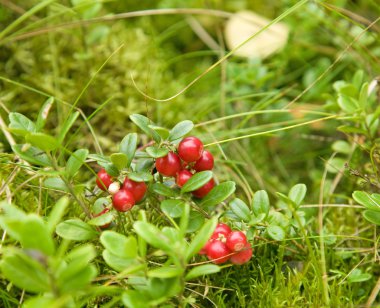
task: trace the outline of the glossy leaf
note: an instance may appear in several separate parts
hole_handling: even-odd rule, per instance
[[[151,270],[147,273],[148,278],[149,277],[162,278],[170,278],[179,276],[183,273],[183,269],[174,267],[166,266],[164,266],[159,268]]]
[[[251,207],[255,216],[259,216],[261,214],[265,214],[265,216],[267,216],[269,212],[270,204],[268,195],[266,191],[265,190],[262,190],[255,192]]]
[[[210,171],[204,171],[196,173],[182,186],[181,193],[191,192],[192,191],[196,190],[204,185],[212,179],[213,173]]]
[[[227,181],[216,186],[203,198],[201,202],[201,206],[206,208],[214,206],[227,199],[230,195],[234,193],[236,186],[234,182],[232,181]]]
[[[47,152],[56,150],[60,145],[57,139],[54,137],[50,135],[43,133],[38,132],[34,133],[30,133],[25,136],[25,140],[29,143],[38,148],[42,150]]]
[[[352,196],[353,196],[354,200],[365,207],[370,210],[376,211],[380,211],[380,195],[378,194],[374,194],[370,195],[369,193],[362,191],[355,191]]]
[[[186,250],[186,259],[188,260],[199,252],[206,243],[211,236],[218,222],[217,217],[213,217],[205,223],[199,231],[195,236]]]
[[[113,254],[108,250],[104,250],[102,254],[103,258],[108,265],[115,270],[120,272],[125,270],[126,269],[131,266],[135,266],[136,264],[137,263],[135,259],[125,258]]]
[[[211,274],[215,273],[220,272],[220,267],[214,264],[207,264],[203,265],[197,266],[191,269],[187,274],[185,278],[186,281],[202,276]]]
[[[112,153],[110,157],[111,161],[115,167],[119,170],[121,170],[127,167],[129,163],[129,160],[127,155],[123,153]]]
[[[123,139],[120,144],[120,152],[125,154],[127,157],[127,163],[126,167],[129,167],[135,155],[138,139],[137,134],[135,133],[129,133],[131,134],[127,134]]]
[[[10,123],[9,126],[9,130],[16,135],[25,136],[29,133],[35,132],[36,131],[36,127],[34,123],[30,119],[20,113],[12,112],[10,113],[9,114],[9,119]]]
[[[105,231],[101,234],[100,241],[103,246],[113,254],[118,256],[122,258],[137,258],[137,243],[136,239],[132,236],[128,237],[114,231]]]
[[[17,155],[22,159],[32,164],[43,166],[51,166],[51,163],[48,157],[42,150],[32,146],[24,144],[14,144],[16,145],[12,145],[12,149],[15,154]]]
[[[291,188],[289,193],[288,196],[295,204],[297,207],[301,205],[301,203],[305,197],[307,189],[305,184],[297,184]]]
[[[111,210],[111,212],[107,212],[91,219],[92,220],[90,220],[86,222],[90,225],[97,226],[103,226],[108,224],[112,222],[114,218],[114,214]]]
[[[54,103],[54,99],[53,97],[49,97],[45,102],[41,108],[38,115],[36,122],[36,131],[38,131],[42,129],[45,125],[49,112]]]
[[[142,237],[145,241],[154,247],[162,250],[168,252],[172,252],[173,247],[172,247],[169,239],[155,226],[147,222],[140,221],[136,221],[133,226],[137,234]]]
[[[88,240],[95,238],[98,234],[95,229],[94,230],[91,226],[84,222],[78,219],[71,219],[63,222],[57,225],[56,229],[56,233],[60,236],[65,239],[77,241]]]
[[[56,190],[68,192],[69,190],[67,186],[63,180],[61,178],[57,177],[48,177],[50,178],[46,178],[43,182],[44,187],[47,188],[54,190]]]
[[[150,157],[154,158],[158,158],[166,156],[169,152],[170,151],[166,148],[162,148],[155,146],[150,146],[152,147],[148,147],[145,149],[146,153],[148,153]]]
[[[370,222],[379,226],[380,226],[380,212],[378,211],[369,210],[365,210],[363,213],[364,217]]]
[[[170,199],[162,201],[160,206],[162,211],[168,216],[169,216],[173,218],[177,218],[181,216],[183,212],[185,206],[185,202],[181,200],[175,199]]]
[[[160,195],[168,197],[172,197],[176,196],[176,194],[173,188],[167,186],[167,185],[160,183],[154,183],[151,189],[156,193]]]
[[[57,139],[59,144],[61,144],[65,138],[68,132],[73,125],[77,119],[79,115],[79,112],[77,111],[73,113],[71,113],[62,126]]]
[[[277,241],[281,241],[285,239],[285,232],[281,227],[274,225],[272,225],[268,227],[267,230],[268,233],[271,238]]]
[[[187,120],[180,122],[173,127],[170,131],[168,140],[170,141],[174,141],[181,138],[187,134],[192,130],[194,126],[193,122],[189,121],[190,120]]]
[[[232,200],[229,205],[233,213],[237,216],[242,220],[246,222],[249,222],[251,218],[250,211],[248,207],[241,199],[237,198],[236,198]]]
[[[132,114],[131,116],[130,114],[130,119],[143,131],[148,135],[151,136],[158,144],[161,140],[161,138],[159,134],[148,126],[154,124],[146,117],[142,115],[138,114]]]
[[[86,149],[80,149],[76,151],[69,157],[65,167],[67,176],[69,177],[73,177],[79,170],[84,163],[89,153],[90,152]]]
[[[139,182],[148,182],[153,180],[153,177],[151,173],[147,172],[132,172],[128,174],[128,178],[134,181]]]

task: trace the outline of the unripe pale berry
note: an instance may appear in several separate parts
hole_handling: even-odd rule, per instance
[[[119,191],[120,189],[120,183],[118,182],[114,182],[110,184],[108,188],[108,192],[112,195],[113,195]]]

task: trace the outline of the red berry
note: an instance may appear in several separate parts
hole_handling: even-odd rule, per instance
[[[214,160],[213,155],[209,152],[205,150],[204,152],[203,150],[202,156],[198,159],[193,167],[193,169],[199,172],[199,171],[212,170],[214,166]]]
[[[207,251],[207,256],[211,261],[212,259],[213,263],[218,264],[224,263],[229,260],[230,256],[229,258],[230,251],[224,243],[220,241],[214,241],[209,244]]]
[[[198,198],[202,198],[206,196],[213,188],[215,185],[215,183],[213,179],[212,179],[204,185],[198,189],[192,192],[193,195]]]
[[[132,193],[135,201],[137,203],[142,200],[147,190],[147,186],[145,182],[136,182],[126,177],[124,181],[122,189],[129,191]]]
[[[203,150],[203,144],[198,138],[194,137],[189,137],[185,138],[179,143],[178,148],[178,153],[181,159],[187,162],[193,162],[197,161],[201,157]]]
[[[101,169],[97,174],[96,183],[99,188],[104,191],[106,191],[112,182],[112,177],[107,173],[105,169]]]
[[[181,187],[192,177],[192,173],[189,171],[185,169],[178,172],[176,178],[176,184],[180,187]]]
[[[199,252],[200,255],[206,255],[209,247],[210,245],[213,241],[213,239],[209,239]]]
[[[227,238],[228,236],[232,231],[229,226],[223,223],[219,223],[216,227],[211,238],[214,239],[219,239],[222,237]]]
[[[162,157],[156,159],[156,168],[158,172],[165,176],[174,176],[180,171],[181,167],[181,163],[180,159],[178,155],[172,152],[169,152],[166,156]]]
[[[249,243],[246,243],[246,244],[243,249],[230,257],[231,264],[232,263],[238,265],[239,265],[243,264],[247,262],[251,259],[253,251]]]
[[[117,192],[113,197],[112,202],[113,200],[113,205],[116,210],[121,212],[125,212],[129,210],[134,206],[135,202],[133,195],[130,191],[124,190],[122,189]]]
[[[100,213],[94,215],[94,217],[98,217],[110,211],[110,209],[108,208],[103,209]],[[100,226],[101,229],[107,229],[111,224],[111,222]]]
[[[232,251],[240,251],[244,248],[247,243],[247,239],[245,234],[243,232],[239,231],[232,231],[227,237],[226,244],[228,248]]]

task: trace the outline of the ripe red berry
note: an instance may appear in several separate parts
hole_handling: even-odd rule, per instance
[[[199,252],[200,255],[206,255],[209,247],[210,245],[214,240],[213,239],[209,239]]]
[[[238,265],[239,265],[243,264],[247,262],[251,259],[253,251],[249,243],[246,243],[246,244],[243,249],[230,257],[231,264],[232,263]]]
[[[227,237],[226,244],[228,248],[232,251],[240,251],[244,248],[247,243],[247,239],[245,234],[243,232],[239,231],[232,231]]]
[[[158,172],[165,176],[174,176],[180,171],[181,167],[181,163],[180,159],[178,155],[172,152],[169,152],[166,156],[162,157],[156,159],[156,168]]]
[[[181,187],[192,177],[192,173],[189,171],[185,169],[178,172],[176,178],[176,184],[180,187]]]
[[[121,190],[120,190],[114,195],[112,200],[114,208],[118,211],[123,212],[125,212],[129,210],[134,206],[135,202],[133,195],[131,192],[123,189]]]
[[[97,214],[94,215],[94,217],[98,217],[110,211],[110,209],[108,208],[104,208],[102,211]],[[111,222],[100,226],[98,226],[102,229],[107,229],[111,224]]]
[[[126,177],[124,181],[122,189],[129,191],[132,193],[135,201],[137,203],[142,200],[147,190],[147,186],[145,182],[136,182]]]
[[[99,188],[104,191],[106,191],[112,182],[112,178],[111,175],[108,174],[105,169],[101,169],[97,174],[96,183]]]
[[[229,260],[229,257],[230,251],[224,243],[216,240],[216,241],[211,242],[207,250],[207,256],[211,261],[212,259],[213,263],[218,264],[224,263]]]
[[[227,238],[228,236],[232,231],[229,226],[223,223],[219,223],[216,227],[214,231],[212,236],[210,237],[213,239],[219,239],[222,237]]]
[[[206,196],[213,188],[215,185],[215,183],[213,179],[212,179],[204,185],[198,189],[192,192],[193,195],[198,198],[202,198]]]
[[[189,137],[185,138],[179,143],[178,148],[178,153],[181,159],[187,162],[193,162],[197,161],[201,157],[203,150],[203,144],[198,138],[194,137]]]
[[[214,166],[214,160],[213,155],[209,152],[205,150],[204,150],[200,158],[200,159],[197,160],[193,167],[193,169],[199,172],[202,171],[208,170],[212,170]]]

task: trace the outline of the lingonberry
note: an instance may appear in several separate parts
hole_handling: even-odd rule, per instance
[[[208,151],[204,150],[201,156],[196,162],[193,167],[193,169],[199,172],[199,171],[212,170],[214,166],[214,159],[212,154]]]
[[[215,183],[213,179],[212,179],[204,185],[198,189],[192,192],[193,195],[198,198],[202,198],[206,196],[213,188],[215,185]]]
[[[181,167],[181,162],[179,156],[173,152],[169,152],[166,156],[162,157],[156,159],[156,163],[155,165],[158,172],[165,176],[174,176],[180,171]]]
[[[96,183],[97,185],[101,190],[106,191],[111,184],[112,183],[112,179],[111,175],[108,174],[105,169],[101,169],[97,174]]]
[[[207,257],[211,260],[216,264],[226,263],[229,259],[230,250],[227,247],[223,242],[216,240],[210,243],[207,249]]]
[[[102,211],[97,214],[94,215],[94,217],[98,217],[104,214],[105,214],[111,210],[108,208],[104,208]],[[98,226],[102,229],[107,229],[111,224],[111,222],[100,226]]]
[[[213,239],[209,239],[199,252],[200,255],[206,255],[209,247],[210,245],[214,240]]]
[[[240,251],[244,248],[247,243],[247,239],[245,234],[243,232],[239,231],[233,231],[229,234],[228,234],[226,242],[227,247],[232,251]]]
[[[225,240],[232,231],[229,226],[223,223],[219,223],[216,227],[214,231],[212,236],[210,237],[213,239],[218,239],[225,238]]]
[[[193,162],[197,161],[201,157],[203,150],[203,144],[198,138],[194,137],[189,137],[185,138],[179,143],[178,148],[178,153],[181,159],[187,162]]]
[[[120,190],[114,195],[112,199],[113,205],[116,210],[121,212],[125,212],[129,210],[134,206],[135,202],[133,195],[131,192],[123,189],[121,190]]]
[[[178,172],[176,178],[176,184],[180,187],[181,187],[192,177],[192,173],[189,171],[185,169]]]
[[[123,189],[131,192],[133,195],[135,202],[137,203],[142,200],[147,190],[147,186],[145,182],[137,182],[132,180],[127,177],[126,177],[123,183]]]
[[[240,251],[231,256],[230,259],[231,263],[238,265],[241,265],[247,262],[251,259],[253,251],[249,243],[246,243],[246,244],[243,249],[243,250]]]

